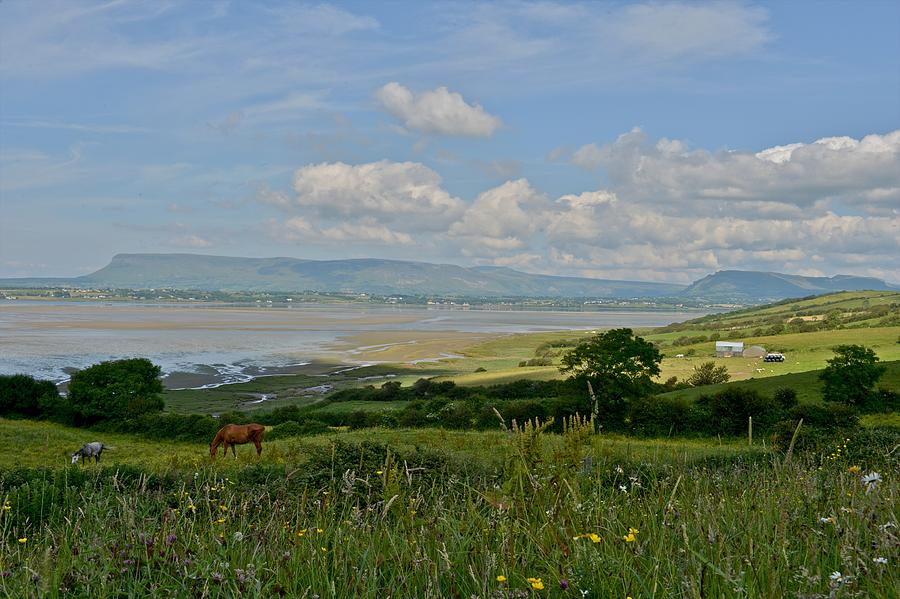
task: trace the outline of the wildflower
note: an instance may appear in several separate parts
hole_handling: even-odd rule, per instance
[[[12,575],[12,571],[7,569],[0,572],[0,578],[7,578],[11,576]]]
[[[242,541],[244,537],[243,533],[239,532],[235,532],[233,535],[233,540],[237,542],[238,542]]]
[[[8,500],[4,502],[3,509],[5,511],[10,511],[11,509],[11,504]]]
[[[841,572],[839,571],[835,571],[831,573],[830,578],[831,582],[839,583],[843,582],[844,578]]]
[[[563,579],[559,581],[559,585],[562,590],[564,590],[568,589],[569,585],[569,583],[567,579]]]
[[[321,528],[317,528],[316,531],[318,533],[323,533],[324,531],[325,530]]]
[[[167,545],[171,545],[177,540],[177,536],[174,534],[169,534],[166,538],[166,543]]]
[[[853,474],[858,473],[862,470],[861,469],[858,465],[853,465],[848,468],[848,472]]]
[[[820,523],[835,523],[835,519],[832,515],[828,517],[820,517],[819,520]]]
[[[327,549],[324,547],[322,547],[320,548],[323,553],[327,552]]]
[[[27,537],[21,537],[23,538],[18,538],[18,542],[21,544],[25,544],[27,541],[28,540]]]
[[[885,565],[889,562],[886,558],[882,557],[877,557],[873,559],[874,564]]]
[[[376,472],[377,475],[382,475],[383,473],[383,471],[381,470],[379,470],[377,471]]]
[[[220,518],[219,520],[218,518],[216,522],[221,524],[222,523],[226,522],[226,519],[224,518]]]
[[[223,580],[223,576],[222,574],[218,572],[214,572],[211,577],[213,582],[218,584],[222,582]]]
[[[544,589],[544,585],[541,578],[534,578],[530,577],[526,579],[530,584],[532,588],[536,590],[540,590]]]
[[[861,478],[862,483],[866,485],[866,492],[868,493],[876,484],[882,480],[882,478],[880,474],[876,472],[871,472]]]
[[[219,508],[221,511],[226,512],[228,511],[228,507],[227,506],[223,504],[224,505],[220,505]]]
[[[620,491],[625,492],[627,492],[627,487],[624,485],[619,485],[618,487]]]
[[[496,576],[496,581],[501,583],[506,581],[507,579],[508,578],[503,575],[500,575]]]

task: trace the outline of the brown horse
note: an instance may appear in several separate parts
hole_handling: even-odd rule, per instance
[[[235,459],[236,455],[234,446],[238,444],[254,443],[258,456],[261,455],[262,449],[261,443],[265,429],[263,425],[253,423],[242,425],[229,424],[222,427],[216,435],[210,446],[210,456],[214,458],[217,456],[218,446],[224,442],[224,455],[227,456],[227,452],[230,446]]]

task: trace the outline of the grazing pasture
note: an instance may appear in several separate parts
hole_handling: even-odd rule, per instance
[[[592,434],[590,424],[572,423],[564,435],[548,435],[529,425],[516,432],[453,433],[434,429],[343,432],[269,443],[260,459],[249,445],[238,448],[239,460],[209,460],[206,444],[153,444],[114,434],[101,438],[119,449],[100,465],[65,466],[65,456],[80,444],[85,432],[52,425],[1,420],[0,486],[4,507],[0,520],[0,592],[9,597],[35,596],[360,597],[670,597],[893,596],[898,588],[897,470],[896,436],[849,437],[826,453],[787,456],[744,442],[638,440]]]

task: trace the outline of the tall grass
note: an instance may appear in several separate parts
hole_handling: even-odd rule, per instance
[[[897,461],[888,441],[859,454],[852,438],[821,455],[785,459],[761,449],[614,440],[589,433],[584,426],[568,426],[566,435],[545,435],[538,426],[525,425],[516,432],[431,434],[431,447],[393,441],[397,432],[371,432],[353,442],[332,439],[318,445],[281,446],[279,459],[256,464],[185,466],[153,471],[137,466],[4,470],[0,482],[5,507],[0,518],[0,591],[6,596],[135,597],[139,596],[254,597],[665,597],[898,596],[900,548],[897,524]],[[860,477],[876,469],[883,480],[865,485]]]

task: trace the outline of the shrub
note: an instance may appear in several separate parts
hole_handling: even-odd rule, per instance
[[[40,380],[24,374],[0,375],[0,415],[5,417],[46,418],[54,412],[61,399],[56,386],[52,381]]]
[[[682,434],[688,430],[688,419],[689,406],[686,400],[678,398],[671,398],[655,396],[650,396],[631,401],[628,411],[628,418],[631,432],[638,435],[647,436],[668,436],[672,434]]]
[[[797,405],[797,393],[793,388],[783,387],[778,389],[774,392],[773,397],[780,406],[783,411],[789,411]]]
[[[160,395],[163,389],[159,377],[161,368],[142,358],[102,362],[74,373],[70,381],[68,402],[76,417],[78,423],[89,425],[98,422],[113,420],[121,420],[149,413],[162,411],[164,404]]]
[[[727,366],[723,365],[718,366],[712,361],[708,361],[694,367],[693,371],[687,382],[692,386],[700,386],[709,385],[727,382],[730,378],[728,371]]]
[[[711,397],[701,398],[698,402],[704,401],[708,407],[714,430],[709,432],[730,435],[743,435],[748,431],[749,417],[753,418],[754,429],[761,432],[767,430],[781,419],[781,409],[779,404],[772,398],[761,395],[754,390],[741,387],[732,387],[722,391]]]

